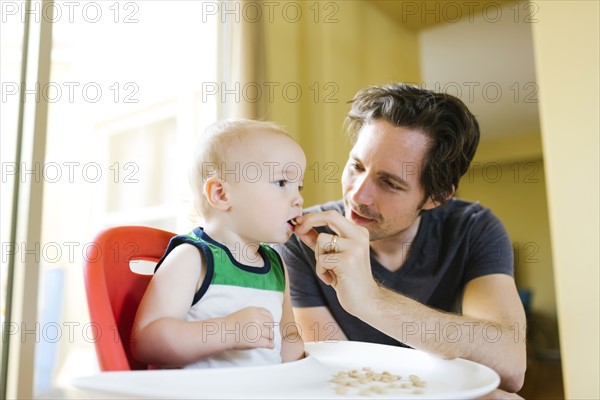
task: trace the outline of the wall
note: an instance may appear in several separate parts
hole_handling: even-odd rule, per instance
[[[462,178],[457,195],[470,200],[479,201],[492,209],[504,223],[511,237],[515,254],[515,275],[519,288],[532,290],[532,310],[556,322],[556,310],[546,194],[546,188],[540,138],[539,134],[487,139],[480,147],[468,173]]]
[[[420,34],[420,48],[423,85],[431,89],[445,91],[461,98],[479,120],[481,131],[481,141],[475,158],[468,172],[461,181],[457,195],[466,199],[480,202],[493,210],[505,224],[514,246],[515,254],[515,274],[519,287],[530,289],[533,293],[531,307],[539,322],[544,324],[544,343],[531,343],[537,346],[557,348],[557,330],[551,248],[547,213],[542,150],[537,109],[536,83],[531,29],[532,12],[524,2],[503,7],[501,12],[489,12],[423,30]]]
[[[341,198],[340,178],[350,146],[342,133],[343,119],[349,108],[348,102],[360,88],[368,85],[399,81],[419,81],[419,62],[417,35],[405,29],[373,6],[363,1],[348,1],[343,2],[293,2],[302,7],[301,18],[291,18],[291,9],[287,19],[276,13],[273,21],[265,24],[267,68],[267,81],[272,82],[274,89],[273,102],[269,102],[267,118],[284,125],[299,141],[304,148],[308,158],[304,195],[306,206],[321,202]],[[296,95],[298,87],[301,91],[301,96]]]
[[[533,25],[533,34],[537,77],[540,88],[540,110],[554,266],[565,391],[566,398],[600,399],[599,380],[599,317],[600,313],[598,244],[600,240],[599,229],[599,115],[599,25],[600,4],[594,1],[553,1],[539,3],[538,23]]]
[[[480,202],[491,209],[502,221],[508,230],[513,246],[515,265],[515,278],[519,289],[530,291],[528,327],[528,345],[531,351],[541,356],[556,356],[559,348],[555,293],[555,287],[546,195],[545,167],[541,152],[540,134],[532,134],[502,138],[489,139],[482,143],[468,172],[461,180],[457,194],[461,198]]]

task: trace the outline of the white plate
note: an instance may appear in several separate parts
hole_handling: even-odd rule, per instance
[[[330,343],[305,343],[308,358],[292,363],[257,367],[196,370],[170,370],[107,372],[74,380],[73,386],[87,391],[101,392],[114,398],[134,397],[159,398],[253,398],[257,399],[274,398],[324,398],[335,399],[358,398],[464,399],[480,397],[493,391],[498,386],[500,379],[496,372],[480,364],[461,359],[443,360],[419,351],[397,347],[358,342],[340,342]],[[361,374],[367,373],[363,368],[370,368],[373,373],[382,373],[386,370],[389,374],[402,376],[401,380],[395,382],[396,388],[380,382],[359,383],[357,387],[348,387],[345,394],[337,394],[338,385],[330,381],[339,372],[354,369]],[[408,375],[415,375],[425,382],[425,387],[413,387]],[[380,394],[368,390],[374,386],[386,387]],[[403,382],[407,388],[401,388]]]

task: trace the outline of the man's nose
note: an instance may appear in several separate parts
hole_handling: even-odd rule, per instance
[[[373,204],[375,196],[374,191],[374,185],[368,177],[369,176],[365,176],[361,179],[357,179],[353,188],[352,189],[352,194],[351,198],[354,203],[359,204],[369,205]]]

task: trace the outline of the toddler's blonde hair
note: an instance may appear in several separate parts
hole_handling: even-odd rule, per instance
[[[243,144],[244,134],[259,131],[266,131],[287,136],[293,139],[282,127],[272,122],[246,119],[227,119],[208,126],[199,141],[195,150],[189,176],[194,202],[194,207],[199,216],[205,216],[208,205],[204,191],[204,183],[212,177],[222,178],[223,168],[228,160],[226,156],[227,151]]]

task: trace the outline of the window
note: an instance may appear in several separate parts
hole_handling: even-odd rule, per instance
[[[53,40],[50,83],[39,88],[39,95],[27,94],[29,101],[47,100],[49,104],[45,163],[41,165],[23,165],[30,173],[16,177],[3,172],[2,195],[2,242],[6,241],[10,223],[10,188],[13,179],[43,179],[44,187],[41,243],[24,245],[39,249],[40,277],[38,323],[28,329],[36,339],[35,380],[34,394],[39,395],[69,382],[76,376],[90,374],[96,371],[93,333],[90,329],[82,272],[87,246],[98,231],[107,226],[133,224],[152,226],[176,232],[183,232],[193,227],[190,219],[191,203],[186,175],[191,145],[207,125],[216,119],[216,103],[201,94],[206,83],[217,81],[217,18],[202,20],[202,3],[186,1],[112,1],[55,2],[50,9],[45,2],[33,1],[31,16],[33,20],[48,19],[53,23]],[[25,2],[12,3],[17,12],[2,14],[2,73],[3,95],[20,85],[19,66],[20,34],[5,34],[9,30],[22,31]],[[18,95],[2,101],[2,166],[14,165],[14,137]],[[2,268],[3,295],[6,277]]]

